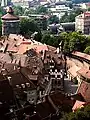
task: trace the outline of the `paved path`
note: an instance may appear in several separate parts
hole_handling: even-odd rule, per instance
[[[78,86],[79,85],[77,85],[72,82],[67,78],[65,78],[64,81],[64,85],[65,87],[64,88],[65,92],[69,94],[73,94],[76,93]]]

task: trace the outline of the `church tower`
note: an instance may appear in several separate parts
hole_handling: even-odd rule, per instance
[[[2,17],[2,35],[16,34],[20,33],[19,32],[19,21],[20,23],[19,17],[15,16],[14,13],[13,9],[11,7],[7,7],[7,14],[3,16]]]

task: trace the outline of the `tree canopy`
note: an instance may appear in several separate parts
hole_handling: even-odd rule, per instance
[[[49,24],[57,23],[58,25],[59,21],[59,18],[55,15],[51,15],[48,20]]]
[[[64,32],[62,33],[57,36],[56,36],[53,34],[44,34],[42,37],[42,42],[53,46],[58,47],[60,42],[62,41],[63,52],[68,53],[70,53],[74,51],[78,51],[83,52],[85,49],[90,43],[90,39],[78,32],[75,32],[69,33]]]
[[[24,13],[25,9],[20,6],[13,6],[15,16],[16,15],[24,15]]]
[[[25,18],[21,20],[20,25],[20,33],[25,36],[30,37],[32,33],[37,32],[38,32],[40,33],[40,29],[39,28],[33,19],[27,19]]]
[[[48,9],[47,8],[43,6],[40,6],[36,8],[36,13],[39,14],[44,14],[48,13]]]
[[[88,105],[83,108],[79,109],[75,112],[72,112],[63,116],[64,117],[60,120],[90,120],[90,105]]]
[[[84,51],[86,54],[90,54],[90,46],[86,47]]]
[[[66,11],[65,16],[64,14],[60,20],[61,23],[68,22],[75,22],[75,17],[83,12],[80,8],[77,9],[68,14]]]

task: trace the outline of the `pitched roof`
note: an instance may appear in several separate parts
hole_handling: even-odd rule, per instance
[[[81,69],[81,68],[75,65],[73,66],[67,71],[71,73],[70,74],[74,77],[78,76],[77,75],[77,71]]]
[[[76,101],[72,109],[74,111],[75,111],[80,108],[83,107],[84,107],[84,106],[86,102],[84,102],[76,100]]]
[[[46,101],[46,102],[41,103],[36,105],[36,111],[40,116],[41,118],[45,118],[49,117],[49,115],[53,114],[57,111],[50,105],[50,103]]]
[[[2,20],[19,20],[19,17],[16,16],[12,14],[8,13],[6,15],[2,16]]]
[[[82,96],[86,102],[90,102],[90,83],[88,83],[84,81],[82,81],[81,84],[78,89],[77,93],[81,93]]]
[[[86,59],[90,61],[90,55],[80,52],[76,51],[71,54],[74,55],[75,55],[82,58]]]
[[[0,53],[0,61],[7,62],[7,63],[11,63],[12,60],[9,54],[7,53]]]
[[[54,93],[50,95],[50,97],[56,106],[67,105],[73,106],[73,102],[70,97],[68,97],[64,94],[60,92],[56,93]]]
[[[78,74],[86,78],[90,79],[90,70],[84,67],[81,68],[81,69],[77,71]]]
[[[42,51],[43,50],[48,50],[47,46],[45,45],[41,45],[29,44],[21,44],[18,49],[18,54],[23,54],[28,50],[33,49],[38,53]]]

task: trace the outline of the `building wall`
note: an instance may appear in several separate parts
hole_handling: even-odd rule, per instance
[[[81,17],[77,16],[75,20],[75,29],[76,31],[80,31],[85,34],[89,34],[90,32],[90,16],[79,16]]]
[[[80,18],[76,17],[75,22],[75,30],[78,31],[82,31],[83,34],[84,32],[84,20]]]
[[[3,35],[14,34],[18,34],[19,32],[19,20],[15,21],[2,21],[2,33]]]
[[[31,91],[27,91],[27,102],[28,100],[30,104],[36,103],[38,95],[37,97],[37,90],[29,90]]]
[[[61,69],[59,73],[56,68],[55,70],[54,68],[54,70],[53,72],[51,68],[50,70],[50,77],[52,81],[52,89],[56,89],[63,90],[63,85],[64,87],[63,82],[63,75],[64,75],[62,70]]]

